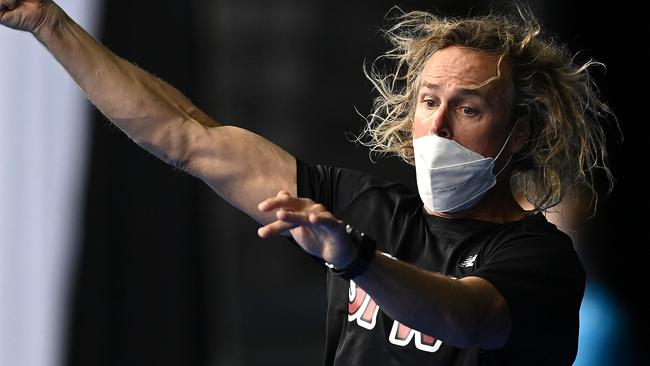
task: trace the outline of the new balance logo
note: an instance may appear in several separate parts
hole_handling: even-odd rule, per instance
[[[475,254],[468,257],[462,262],[458,265],[461,267],[466,268],[473,267],[477,258],[477,254]]]

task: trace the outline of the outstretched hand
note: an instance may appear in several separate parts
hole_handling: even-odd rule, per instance
[[[321,258],[339,268],[346,268],[356,257],[356,248],[346,233],[344,223],[336,218],[323,205],[306,198],[293,197],[288,192],[280,191],[276,196],[262,201],[257,207],[262,212],[269,212],[275,210],[277,220],[262,227],[257,231],[260,237],[265,238],[289,231],[298,244],[308,253]]]
[[[57,7],[51,0],[0,0],[0,24],[15,29],[34,33],[41,26]]]

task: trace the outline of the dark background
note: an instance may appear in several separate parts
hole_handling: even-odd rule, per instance
[[[95,112],[91,163],[89,167],[84,234],[70,311],[67,365],[320,365],[324,337],[325,281],[324,270],[282,239],[261,240],[256,236],[257,223],[228,205],[199,180],[172,169],[142,150]],[[354,108],[367,115],[374,93],[362,73],[363,60],[371,61],[388,47],[378,30],[387,25],[384,16],[394,4],[405,10],[432,10],[444,15],[478,14],[492,8],[487,2],[447,1],[389,1],[357,2],[301,0],[289,1],[235,0],[141,0],[133,2],[105,1],[102,41],[113,51],[176,86],[219,122],[249,129],[264,136],[303,160],[361,169],[415,186],[413,169],[395,158],[369,162],[367,149],[349,142],[346,133],[358,133],[363,123]],[[622,144],[611,129],[610,147],[612,168],[618,182],[612,194],[602,201],[598,217],[591,221],[580,251],[590,276],[609,288],[636,328],[622,336],[630,347],[620,359],[641,361],[648,303],[638,295],[648,287],[644,284],[648,240],[640,223],[647,200],[639,177],[647,165],[641,125],[648,119],[642,95],[630,91],[643,84],[644,66],[638,45],[646,47],[640,14],[621,2],[602,7],[587,1],[536,1],[530,3],[546,29],[571,46],[581,62],[593,58],[606,64],[608,70],[594,69],[594,77],[619,119],[626,138]]]

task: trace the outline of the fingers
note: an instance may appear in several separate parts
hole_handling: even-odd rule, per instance
[[[258,229],[258,235],[262,238],[268,238],[272,236],[277,235],[290,230],[301,225],[297,224],[280,220],[277,220]]]
[[[288,192],[284,191],[280,191],[275,197],[267,199],[263,201],[258,205],[258,209],[262,212],[267,212],[271,211],[275,209],[282,208],[293,210],[300,208],[303,204],[302,200],[296,197],[292,197]]]
[[[300,226],[322,225],[331,228],[342,225],[342,221],[338,220],[329,212],[295,212],[281,209],[276,212],[277,220],[270,224],[258,229],[258,235],[263,238],[265,238],[282,233]]]
[[[278,220],[280,220],[297,224],[305,225],[310,223],[309,219],[310,215],[309,213],[305,212],[286,211],[286,210],[281,209],[276,212],[276,216]]]
[[[258,229],[258,236],[265,238],[282,233],[300,226],[322,225],[329,226],[335,224],[340,225],[342,222],[338,220],[321,204],[316,204],[310,199],[294,197],[289,193],[285,191],[280,191],[275,197],[269,198],[263,201],[258,205],[258,209],[262,212],[268,212],[276,210],[275,215],[278,220]]]
[[[300,212],[288,211],[281,209],[276,212],[277,219],[298,225],[318,225],[334,223],[336,224],[340,224],[343,222],[336,219],[331,213],[326,211],[320,212]]]
[[[325,212],[311,213],[308,219],[310,224],[319,225],[342,224],[343,221],[336,219],[330,212],[326,211]]]
[[[299,211],[322,212],[328,210],[321,204],[316,204],[310,199],[291,196],[287,191],[280,191],[275,197],[264,200],[258,205],[258,209],[262,212],[267,212],[279,209],[283,209],[291,211]]]
[[[258,235],[263,238],[267,238],[274,235],[280,234],[297,227],[309,224],[309,213],[287,211],[280,208],[276,213],[277,220],[265,226],[258,229]]]

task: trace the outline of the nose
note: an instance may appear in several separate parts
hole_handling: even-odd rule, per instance
[[[441,104],[437,109],[434,114],[432,120],[430,132],[444,138],[451,139],[452,135],[449,118],[450,118],[448,108],[446,104]]]

